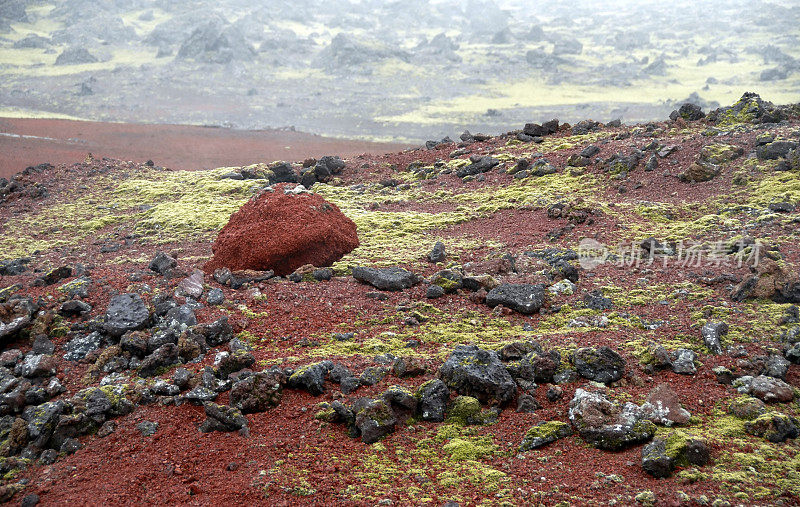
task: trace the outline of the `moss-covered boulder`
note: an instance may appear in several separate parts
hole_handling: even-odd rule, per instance
[[[570,436],[572,433],[572,429],[569,424],[559,421],[549,421],[536,424],[528,430],[519,448],[521,452],[530,450],[544,446],[556,441],[556,440]]]
[[[745,431],[752,435],[762,437],[771,442],[777,443],[800,436],[800,424],[796,418],[782,413],[775,412],[771,412],[762,415],[754,420],[745,423]]]
[[[731,401],[728,406],[728,412],[738,418],[748,420],[752,420],[757,418],[766,412],[766,406],[764,402],[756,398],[749,396],[740,396]]]
[[[663,438],[657,438],[642,448],[642,468],[651,475],[658,478],[669,477],[677,466],[703,466],[710,461],[710,449],[704,440],[693,437],[682,432],[675,432]]]

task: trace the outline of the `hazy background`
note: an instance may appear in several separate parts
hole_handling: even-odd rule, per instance
[[[628,122],[664,119],[679,101],[692,100],[707,108],[732,102],[745,91],[755,91],[775,103],[800,102],[800,2],[750,1],[548,1],[496,0],[439,1],[197,0],[70,0],[55,2],[0,0],[0,115],[64,117],[131,122],[209,124],[248,129],[289,128],[326,135],[415,142],[457,135],[465,128],[492,134],[556,116],[563,121],[621,119]]]

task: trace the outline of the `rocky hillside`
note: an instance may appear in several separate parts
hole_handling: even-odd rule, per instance
[[[684,104],[665,121],[638,125],[544,122],[494,137],[475,133],[399,153],[179,172],[145,163],[90,158],[71,165],[37,165],[0,184],[0,464],[3,476],[0,498],[29,505],[76,503],[234,503],[395,505],[554,504],[797,504],[800,500],[800,392],[800,241],[800,107],[775,105],[747,93],[733,105],[710,111]]]

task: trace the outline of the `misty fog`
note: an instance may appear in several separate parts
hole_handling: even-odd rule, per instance
[[[559,118],[563,121],[621,119],[628,122],[661,119],[679,102],[689,100],[707,108],[732,102],[746,90],[758,91],[767,101],[790,102],[800,97],[800,2],[734,1],[679,2],[470,0],[313,2],[306,0],[247,1],[83,0],[44,2],[8,0],[0,4],[0,111],[6,115],[59,116],[98,120],[216,125],[246,129],[287,128],[334,136],[417,142],[459,133],[463,128],[497,134],[523,122]]]

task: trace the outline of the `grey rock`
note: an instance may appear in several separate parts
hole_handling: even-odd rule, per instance
[[[168,343],[161,346],[143,360],[140,367],[139,372],[140,376],[146,377],[156,375],[159,369],[164,368],[179,362],[179,350],[176,344]]]
[[[369,284],[381,290],[394,291],[398,291],[410,288],[421,281],[419,277],[411,272],[399,267],[381,268],[355,267],[352,271],[353,277],[360,282]]]
[[[56,371],[56,363],[53,356],[45,354],[28,354],[22,362],[15,367],[15,374],[28,378],[49,377],[55,375]]]
[[[212,390],[202,386],[198,386],[186,393],[184,396],[185,399],[193,404],[200,405],[206,402],[215,401],[219,394]]]
[[[607,310],[612,308],[613,306],[611,299],[604,297],[599,290],[587,293],[584,297],[584,305],[588,308],[594,310]]]
[[[771,354],[767,359],[763,373],[764,375],[780,379],[785,380],[788,372],[788,369],[791,363],[782,356],[775,354]]]
[[[438,285],[430,285],[426,292],[426,297],[429,299],[436,299],[441,297],[445,295],[445,289]]]
[[[178,285],[175,292],[176,296],[183,297],[190,297],[197,300],[202,296],[204,289],[204,273],[196,268],[190,276],[183,279]]]
[[[635,444],[649,441],[655,433],[656,427],[651,421],[644,419],[641,409],[630,402],[622,406],[608,400],[604,395],[577,389],[574,397],[571,401],[569,407],[569,420],[582,438],[590,444],[603,450],[620,450]]]
[[[673,354],[672,368],[675,373],[687,375],[694,375],[697,371],[695,364],[696,355],[694,351],[682,348],[680,349],[676,349]]]
[[[206,300],[209,305],[214,305],[214,306],[222,304],[225,300],[224,292],[218,288],[213,288],[207,293]]]
[[[192,305],[188,304],[174,307],[167,312],[164,319],[167,326],[183,325],[190,327],[197,325],[197,319]]]
[[[229,354],[223,357],[217,368],[218,369],[217,374],[220,378],[225,379],[231,374],[250,367],[255,364],[255,358],[251,353],[245,350],[239,350],[234,353]]]
[[[128,332],[123,335],[120,341],[120,345],[123,351],[127,352],[136,357],[141,358],[145,357],[149,350],[154,350],[165,343],[171,342],[158,340],[158,346],[156,341],[147,340],[145,335],[140,332]],[[172,343],[178,343],[175,339]],[[170,336],[174,339],[174,334]]]
[[[148,268],[161,275],[169,275],[177,266],[177,260],[163,252],[159,251],[151,261]]]
[[[55,346],[53,342],[45,335],[37,335],[34,339],[31,352],[35,354],[51,354],[55,351]]]
[[[675,467],[675,460],[667,455],[666,444],[664,440],[659,438],[654,440],[646,445],[642,449],[642,466],[645,471],[652,476],[658,478],[662,478],[669,477],[672,473]]]
[[[246,430],[247,426],[247,420],[244,416],[241,411],[233,407],[221,405],[211,402],[205,402],[203,405],[207,418],[201,425],[199,430],[205,433],[214,431],[227,432]]]
[[[92,306],[85,302],[78,300],[70,300],[65,302],[60,306],[59,311],[60,314],[67,317],[71,317],[88,314],[92,310]]]
[[[149,310],[142,299],[138,294],[129,293],[115,296],[111,298],[106,314],[105,330],[112,336],[122,336],[126,331],[141,329],[147,326],[150,318]]]
[[[766,402],[791,402],[794,398],[794,391],[792,386],[781,380],[776,378],[761,375],[751,379],[747,390],[750,394]]]
[[[84,359],[86,355],[100,348],[103,341],[102,335],[97,332],[94,332],[88,335],[76,337],[65,344],[64,349],[68,352],[63,356],[65,360],[73,361],[78,361]]]
[[[701,334],[705,344],[714,355],[719,355],[723,353],[723,349],[720,341],[721,337],[727,334],[728,330],[728,326],[726,323],[714,322],[709,322],[702,327]]]
[[[427,256],[428,260],[432,263],[436,263],[443,262],[447,257],[444,243],[440,241],[437,241],[431,251]]]
[[[523,314],[532,314],[538,311],[542,307],[545,297],[545,286],[542,284],[504,284],[491,290],[487,295],[486,300],[486,304],[492,308],[501,305]]]
[[[756,150],[757,157],[762,160],[770,160],[782,158],[785,158],[791,150],[798,148],[798,142],[779,140],[757,147]]]

